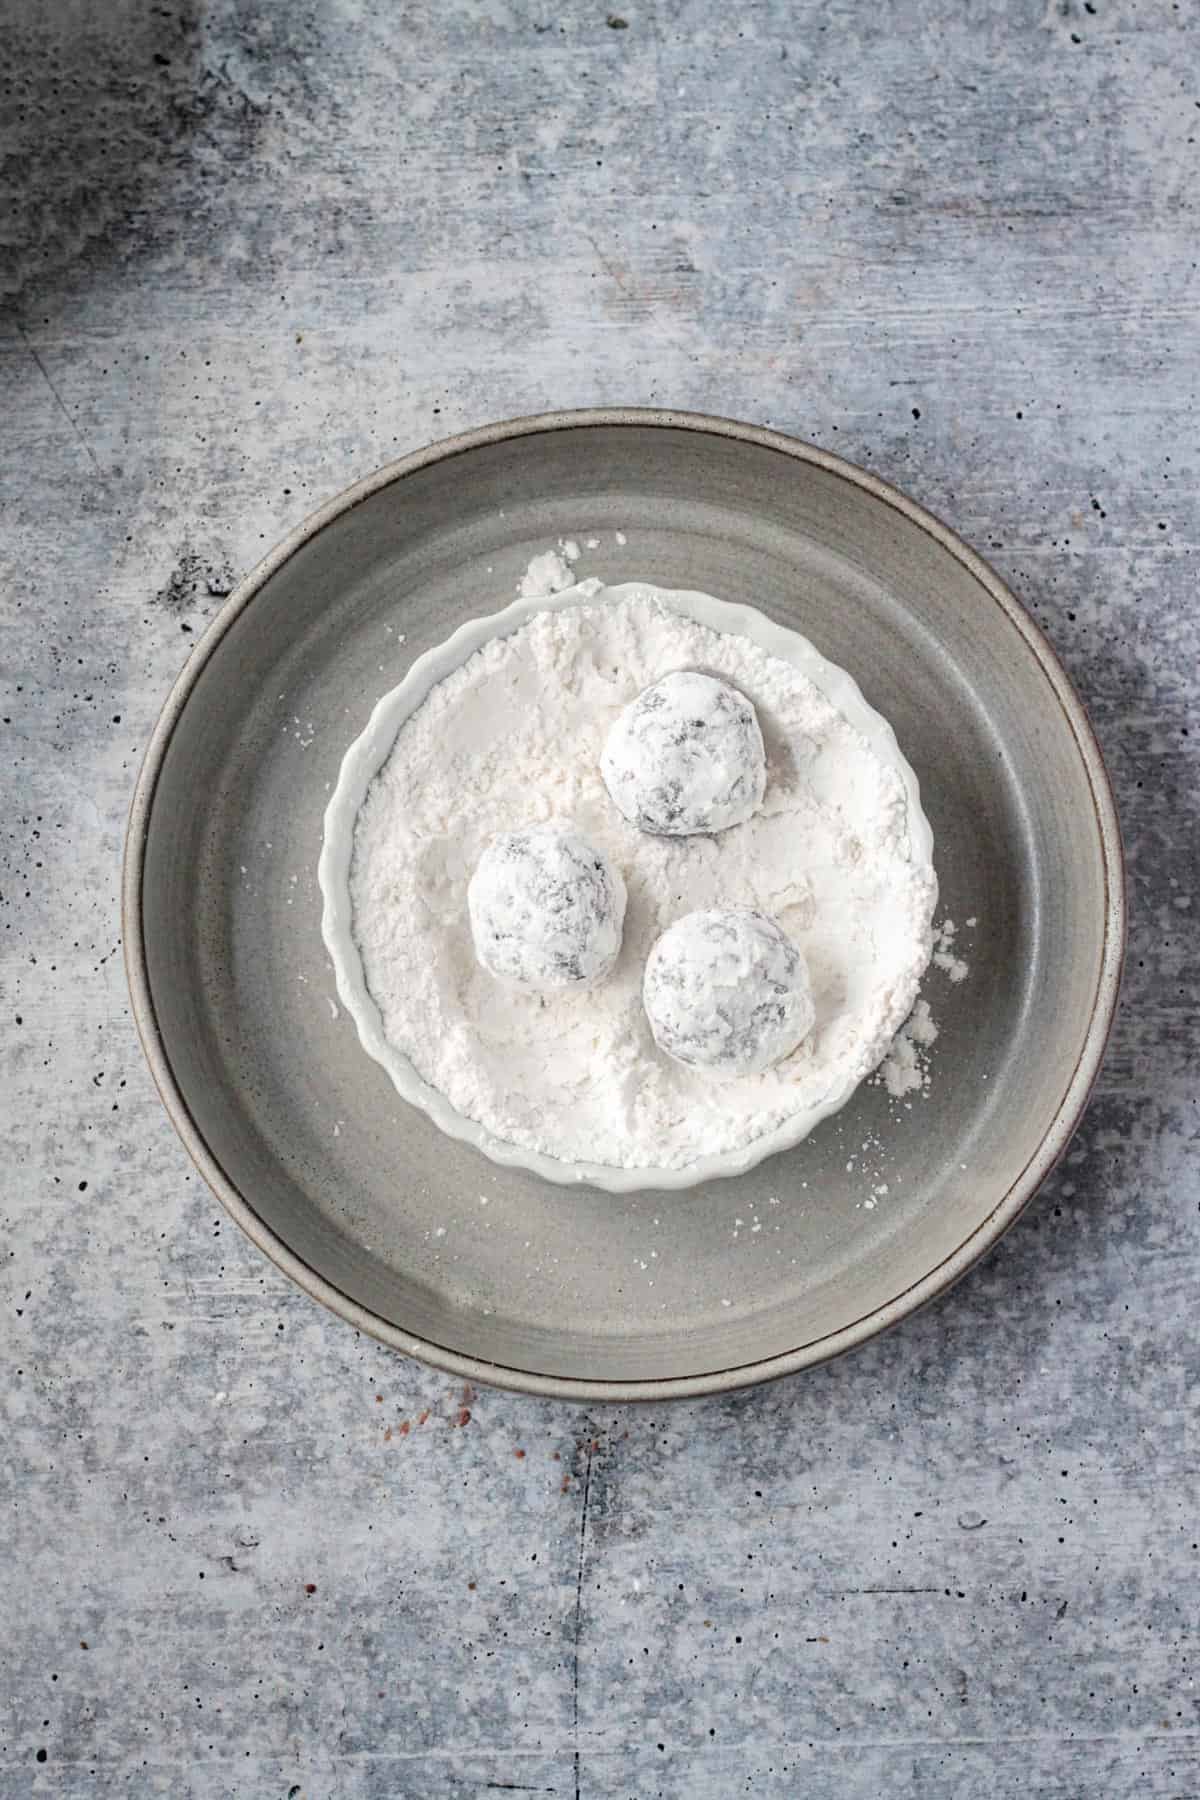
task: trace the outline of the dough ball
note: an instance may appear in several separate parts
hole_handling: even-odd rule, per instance
[[[571,827],[546,826],[498,835],[482,854],[468,887],[468,908],[476,956],[484,968],[503,981],[531,989],[587,986],[605,979],[620,952],[626,897],[624,881],[602,853]]]
[[[815,1016],[805,956],[771,917],[750,910],[707,910],[690,913],[673,923],[654,943],[644,970],[643,1002],[655,1041],[662,1050],[681,1063],[720,1078],[734,1078],[762,1072],[792,1052],[812,1028]]]
[[[765,748],[754,707],[736,688],[705,673],[684,669],[657,680],[623,711],[611,728],[601,758],[601,771],[612,800],[628,821],[645,832],[670,836],[717,832],[747,821],[761,804],[766,784]]]

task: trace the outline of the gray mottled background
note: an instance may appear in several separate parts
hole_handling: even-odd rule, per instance
[[[380,1799],[528,1792],[586,1797],[1189,1796],[1200,1794],[1196,1058],[1197,456],[1200,20],[1190,0],[910,0],[588,5],[515,0],[186,0],[171,6],[0,0],[0,481],[2,485],[2,1082],[3,1628],[0,1632],[0,1794]],[[985,551],[1042,620],[1092,708],[1120,791],[1134,918],[1125,1008],[1101,1087],[1067,1163],[1001,1248],[946,1300],[866,1351],[808,1377],[716,1404],[593,1413],[460,1388],[372,1345],[298,1295],[224,1224],[174,1139],[140,1060],[122,978],[116,888],[125,808],[153,716],[188,647],[238,573],[315,504],[395,453],[485,419],[552,406],[661,401],[766,421],[849,455],[913,491]]]

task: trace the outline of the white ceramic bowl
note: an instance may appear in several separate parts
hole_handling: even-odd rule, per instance
[[[509,636],[536,613],[579,605],[593,599],[594,581],[550,596],[518,600],[499,613],[466,622],[447,641],[417,659],[402,682],[378,701],[363,733],[350,745],[325,816],[319,878],[323,901],[322,932],[334,966],[339,996],[354,1019],[363,1049],[385,1068],[402,1098],[421,1109],[449,1136],[474,1146],[498,1164],[524,1168],[552,1183],[588,1183],[617,1194],[648,1188],[680,1190],[714,1178],[739,1175],[771,1155],[799,1143],[822,1120],[842,1107],[859,1082],[850,1078],[828,1093],[824,1100],[738,1149],[705,1156],[682,1168],[630,1168],[558,1159],[503,1141],[460,1112],[419,1074],[407,1057],[386,1039],[379,1011],[369,992],[353,935],[349,880],[356,820],[370,784],[390,754],[400,729],[437,685],[492,639]],[[715,631],[740,636],[802,672],[899,775],[907,793],[910,846],[914,860],[930,861],[934,837],[921,805],[918,781],[886,720],[867,704],[854,678],[824,658],[803,635],[774,623],[754,608],[733,604],[693,591],[655,589],[665,605]],[[602,590],[616,602],[637,591],[633,583]]]

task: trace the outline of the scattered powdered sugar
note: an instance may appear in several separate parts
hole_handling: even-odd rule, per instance
[[[912,1092],[929,1088],[930,1076],[927,1053],[939,1034],[927,1000],[919,998],[911,1014],[897,1034],[880,1068],[880,1074],[891,1098],[900,1099]]]
[[[577,538],[571,537],[559,538],[557,549],[536,554],[530,561],[517,587],[520,598],[542,598],[563,591],[574,584],[576,579],[572,566],[580,560],[584,550]],[[590,535],[585,541],[586,549],[593,550],[600,548],[601,539]],[[625,534],[618,531],[614,534],[618,545],[624,545],[627,541]]]
[[[293,737],[303,750],[310,747],[315,737],[315,726],[312,720],[302,722],[299,716],[293,715],[290,722],[284,721],[281,727],[283,735]]]
[[[518,586],[518,593],[521,598],[542,598],[563,591],[577,581],[571,566],[581,558],[582,550],[575,538],[559,539],[558,548],[535,555],[531,560]],[[593,547],[593,540],[588,539],[589,547]]]
[[[946,919],[935,931],[932,961],[935,966],[947,974],[952,983],[957,984],[966,979],[969,973],[969,964],[956,954],[953,947],[957,929],[953,919]],[[976,920],[967,920],[968,928],[974,927]]]
[[[518,591],[521,598],[543,598],[562,591],[572,586],[575,580],[569,561],[559,551],[549,550],[532,558],[519,584]]]
[[[879,1134],[868,1128],[867,1134],[846,1164],[847,1174],[857,1174],[864,1185],[859,1199],[855,1201],[856,1209],[871,1211],[892,1192],[892,1184],[901,1185],[904,1177],[890,1165],[887,1143]],[[875,1079],[882,1082],[883,1077],[881,1072]],[[841,1133],[840,1120],[837,1129]]]
[[[641,586],[608,600],[602,588],[566,608],[539,613],[507,638],[491,641],[439,685],[402,729],[359,813],[350,883],[354,934],[387,1038],[453,1106],[501,1140],[560,1159],[637,1168],[681,1168],[708,1154],[740,1148],[864,1078],[877,1066],[911,1007],[929,958],[936,882],[931,865],[911,858],[904,782],[805,676],[747,639],[711,630],[665,606],[652,588]],[[663,929],[687,911],[728,906],[753,908],[776,918],[808,958],[816,1013],[815,1028],[791,1056],[765,1072],[716,1084],[656,1050],[641,1002],[642,975],[650,948]],[[550,821],[571,822],[607,855],[629,888],[624,941],[613,975],[595,990],[515,993],[480,968],[472,951],[466,889],[481,852],[497,834]],[[747,823],[713,836],[662,838],[640,833],[613,807],[599,772],[600,751],[615,717],[648,685],[670,671],[697,667],[731,682],[756,706],[766,745],[769,779],[762,807]],[[556,552],[532,561],[525,580],[560,592],[570,571]]]
[[[932,1076],[928,1053],[940,1034],[926,999],[920,999],[899,1032],[880,1068],[879,1075],[892,1098],[901,1099],[916,1091],[929,1092]],[[931,965],[947,975],[953,985],[961,984],[970,974],[969,962],[957,955],[954,948],[958,929],[953,918],[947,918],[933,929]],[[966,919],[966,928],[973,931],[979,923],[976,916]]]

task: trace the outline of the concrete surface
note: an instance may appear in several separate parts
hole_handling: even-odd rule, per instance
[[[182,7],[4,4],[0,33],[0,478],[3,484],[3,1283],[5,1584],[0,1657],[0,1794],[437,1799],[502,1791],[591,1796],[1181,1796],[1199,1793],[1196,1277],[1200,1233],[1196,1098],[1197,691],[1198,13],[1165,0],[704,4],[561,5],[505,0],[365,7],[360,0],[183,0]],[[1068,1162],[999,1251],[947,1300],[869,1350],[813,1376],[718,1404],[592,1414],[456,1387],[374,1347],[297,1295],[222,1222],[174,1140],[139,1058],[121,974],[116,891],[125,806],[152,719],[189,643],[239,572],[315,504],[398,450],[500,414],[603,401],[668,402],[771,422],[864,461],[956,523],[1034,607],[1082,688],[1110,757],[1128,837],[1134,924],[1125,1009],[1101,1086]]]

